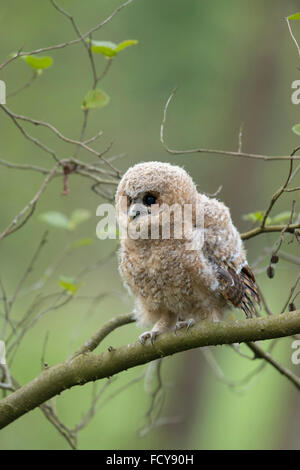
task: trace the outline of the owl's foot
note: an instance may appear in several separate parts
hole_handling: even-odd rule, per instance
[[[194,319],[191,319],[183,321],[178,321],[175,326],[174,331],[176,335],[177,330],[181,329],[186,327],[187,331],[193,326],[194,326],[196,322],[195,321]]]
[[[150,330],[152,331],[147,331],[140,335],[139,337],[139,341],[143,346],[149,337],[151,342],[153,345],[156,338],[159,333],[157,330]]]

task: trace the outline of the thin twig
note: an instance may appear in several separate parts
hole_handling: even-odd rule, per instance
[[[23,85],[19,88],[12,92],[8,94],[7,93],[7,98],[11,98],[15,96],[21,92],[25,89],[31,86],[34,81],[35,81],[38,76],[38,75],[37,71],[34,71],[30,79]]]
[[[97,31],[107,24],[114,16],[124,8],[128,6],[134,0],[127,0],[127,1],[114,10],[112,14],[111,14],[103,21],[92,28],[87,32],[80,37],[70,41],[65,42],[51,46],[41,48],[27,52],[21,52],[22,50],[21,48],[16,54],[0,65],[0,71],[10,63],[15,60],[19,57],[26,55],[34,55],[48,51],[60,49],[76,44],[90,36],[93,33]]]
[[[197,148],[193,149],[188,149],[178,150],[172,149],[166,144],[164,136],[164,130],[166,122],[167,115],[167,111],[170,103],[178,89],[174,89],[168,99],[165,105],[163,115],[160,132],[160,140],[163,146],[168,153],[175,155],[181,155],[197,153],[203,153],[219,155],[254,159],[266,161],[277,161],[290,160],[290,156],[270,156],[258,154],[247,153],[238,151],[238,152],[222,150],[214,149]],[[296,156],[292,159],[296,160],[300,160],[300,156]]]
[[[59,162],[59,159],[55,152],[36,138],[32,136],[19,124],[17,115],[15,115],[4,105],[0,105],[0,108],[4,110],[9,116],[12,120],[16,126],[24,136],[26,139],[32,142],[37,146],[43,150],[51,155],[56,162]],[[30,118],[27,118],[26,121],[30,122]]]
[[[285,367],[279,363],[271,356],[269,352],[264,351],[261,347],[257,345],[257,343],[252,342],[250,343],[246,343],[249,348],[255,353],[256,358],[263,359],[270,364],[290,381],[294,384],[299,391],[300,389],[300,377],[296,376],[295,374]]]
[[[33,198],[14,218],[4,231],[0,235],[0,240],[1,240],[12,233],[16,231],[24,225],[24,221],[17,225],[20,219],[29,211],[29,215],[25,218],[26,223],[28,219],[32,214],[34,209],[39,199],[47,187],[50,181],[54,175],[58,167],[58,164],[53,167],[53,168],[46,177],[43,182],[40,188]]]
[[[51,171],[47,169],[33,165],[27,165],[11,163],[7,161],[0,159],[0,164],[8,168],[24,170],[28,170],[35,171],[39,172],[43,174],[47,174]]]
[[[285,18],[287,23],[290,35],[297,48],[297,50],[300,57],[300,47],[294,35],[291,27],[290,22],[288,17]]]
[[[127,313],[129,314],[120,315],[111,319],[104,325],[87,341],[85,343],[81,348],[70,357],[70,360],[72,360],[78,356],[85,353],[95,350],[103,339],[118,327],[131,323],[135,321],[132,313]]]
[[[269,205],[264,214],[261,226],[263,229],[266,224],[267,219],[271,211],[275,204],[283,193],[284,193],[290,182],[293,172],[293,164],[295,156],[295,155],[300,149],[300,147],[296,147],[293,151],[290,156],[290,162],[288,174],[284,184],[274,193],[269,204]]]

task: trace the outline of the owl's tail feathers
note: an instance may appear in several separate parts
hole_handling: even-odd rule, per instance
[[[241,271],[240,275],[243,281],[245,291],[244,292],[241,309],[242,309],[248,318],[249,314],[250,309],[250,317],[254,316],[252,315],[259,316],[255,307],[255,303],[258,304],[259,308],[261,307],[260,298],[258,290],[256,283],[255,276],[247,264]]]
[[[218,268],[218,273],[223,283],[223,287],[222,294],[226,300],[227,300],[236,307],[243,310],[247,318],[250,318],[254,316],[259,316],[256,307],[256,303],[260,308],[260,298],[254,275],[248,265],[245,265],[239,274],[233,268],[228,266],[226,270],[222,268]]]

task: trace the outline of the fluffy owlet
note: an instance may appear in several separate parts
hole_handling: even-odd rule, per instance
[[[167,163],[155,162],[148,162],[135,165],[127,170],[119,184],[116,195],[117,216],[120,227],[127,227],[127,236],[122,236],[120,254],[120,272],[126,285],[135,298],[135,316],[139,324],[154,327],[141,335],[139,339],[143,344],[148,337],[153,341],[157,335],[172,328],[188,327],[201,319],[220,320],[225,309],[231,306],[242,309],[248,318],[256,314],[255,303],[259,303],[259,296],[254,276],[247,263],[245,250],[239,234],[232,222],[229,210],[222,202],[197,192],[194,182],[184,169]],[[180,219],[173,207],[186,211]],[[189,223],[184,231],[185,214],[189,215]]]

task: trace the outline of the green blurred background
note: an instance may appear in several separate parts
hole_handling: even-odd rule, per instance
[[[138,39],[139,44],[120,53],[100,86],[112,97],[107,107],[91,112],[88,136],[102,128],[104,134],[94,147],[102,151],[110,141],[115,140],[110,155],[126,152],[126,156],[115,164],[123,171],[138,161],[159,160],[182,165],[191,173],[201,192],[214,193],[221,184],[223,188],[219,196],[231,209],[233,220],[241,232],[252,226],[241,219],[243,214],[263,209],[287,173],[286,164],[279,162],[264,162],[201,154],[182,156],[167,155],[159,141],[159,130],[164,104],[175,84],[180,88],[170,107],[166,131],[167,142],[174,148],[195,147],[237,149],[239,129],[243,122],[243,147],[245,151],[274,155],[287,155],[300,141],[290,128],[300,121],[299,108],[291,103],[291,83],[299,77],[299,57],[289,35],[284,17],[296,12],[299,6],[297,0],[234,0],[210,2],[206,0],[135,0],[96,34],[94,39],[118,42],[127,39]],[[162,372],[166,399],[161,417],[176,417],[176,421],[153,429],[141,438],[138,432],[145,424],[151,397],[142,379],[106,402],[110,395],[142,373],[145,366],[124,372],[103,392],[103,404],[92,421],[79,435],[79,448],[84,449],[165,449],[262,449],[299,448],[299,395],[289,382],[268,366],[245,386],[233,388],[218,379],[200,349],[167,358],[162,363]],[[46,227],[38,218],[45,211],[58,210],[68,215],[76,208],[88,209],[93,216],[71,233],[51,227],[48,242],[27,282],[27,288],[35,283],[72,242],[83,237],[94,237],[94,244],[73,251],[67,256],[42,291],[44,295],[59,291],[58,279],[60,275],[75,276],[82,268],[100,260],[117,247],[115,240],[100,241],[95,238],[96,207],[102,200],[90,190],[90,182],[78,176],[70,177],[70,195],[62,198],[62,180],[56,178],[40,201],[34,215],[24,228],[2,241],[0,275],[10,296],[29,263]],[[102,324],[114,315],[131,311],[132,303],[120,281],[115,254],[108,262],[84,278],[77,296],[66,306],[48,313],[26,334],[13,362],[12,373],[22,385],[40,373],[43,344],[48,333],[48,341],[45,358],[49,366],[62,361],[75,350]],[[82,120],[81,101],[91,86],[90,66],[82,43],[50,53],[55,63],[30,87],[6,102],[14,112],[50,122],[71,138],[78,138]],[[66,41],[75,37],[69,21],[59,14],[48,1],[11,0],[0,5],[0,63],[22,46],[26,51]],[[38,409],[12,424],[0,433],[0,449],[64,449],[69,447]],[[42,181],[42,174],[1,168],[1,228],[6,227],[13,217],[36,192]],[[50,168],[52,159],[24,138],[2,111],[0,117],[1,141],[0,158],[17,163],[29,163]],[[73,14],[83,33],[104,19],[120,4],[119,0],[62,0],[58,3]],[[257,276],[272,309],[278,313],[284,304],[297,271],[293,266],[281,261],[271,282],[264,273],[267,260]],[[67,426],[74,426],[89,407],[93,386],[89,384],[66,392],[55,400],[56,411]],[[261,363],[241,358],[227,346],[210,349],[229,381],[241,380]],[[22,60],[17,60],[2,71],[0,79],[5,80],[8,94],[30,79],[31,70]],[[100,347],[100,351],[111,345],[115,347],[134,341],[140,332],[134,324],[115,331]],[[70,156],[72,149],[45,130],[26,128],[65,158]],[[281,341],[274,351],[275,357],[299,374],[300,368],[291,364],[291,339]],[[254,262],[264,246],[276,241],[276,235],[251,240],[247,245],[249,263]],[[20,318],[36,294],[23,295],[14,307],[14,319]],[[291,198],[284,197],[273,213],[291,209]],[[98,54],[95,59],[99,72],[105,67],[106,59]],[[300,38],[300,23],[294,22],[295,35]],[[295,243],[283,249],[296,254]],[[50,305],[45,301],[36,314]],[[88,154],[80,157],[92,161]]]

